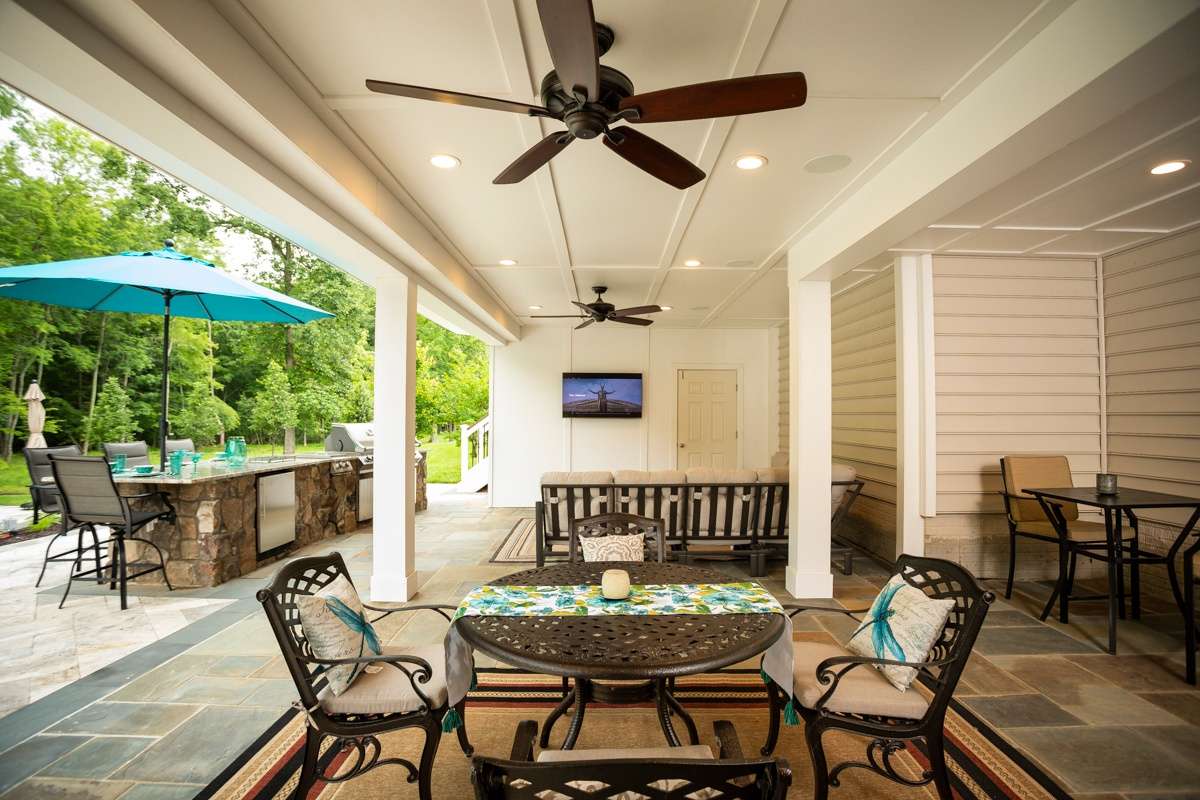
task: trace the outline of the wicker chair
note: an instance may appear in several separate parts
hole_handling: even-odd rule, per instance
[[[709,746],[647,748],[643,750],[605,749],[575,751],[544,750],[534,758],[534,742],[537,737],[537,722],[525,720],[518,727],[509,760],[479,757],[472,760],[471,774],[477,800],[533,800],[546,797],[580,798],[625,796],[665,798],[719,797],[734,800],[784,800],[791,782],[791,772],[785,760],[768,758],[744,759],[733,724],[723,720],[713,723],[720,749],[719,758],[714,760]]]
[[[101,582],[105,571],[109,573],[110,588],[119,588],[121,610],[127,609],[127,581],[160,570],[169,591],[173,588],[167,578],[163,553],[154,542],[135,536],[138,531],[159,519],[175,520],[175,510],[163,492],[151,492],[125,496],[120,495],[114,482],[108,462],[101,457],[52,455],[50,459],[53,476],[61,497],[64,529],[89,529],[93,543],[85,549],[82,543],[82,532],[74,569],[67,582],[59,607],[65,603],[73,581],[90,578]],[[127,556],[128,542],[137,542],[144,548],[152,549],[157,556],[157,562],[130,563]],[[143,501],[157,498],[162,507],[154,509],[139,509],[130,505],[133,500]],[[95,569],[81,570],[84,550],[94,550]],[[106,526],[110,532],[110,539],[102,544],[96,532],[96,526]]]
[[[127,467],[150,465],[148,444],[142,440],[136,442],[114,443],[104,443],[102,447],[105,459],[112,463],[116,455],[122,454],[126,455],[126,463]]]
[[[941,800],[952,800],[944,748],[944,715],[994,596],[982,588],[967,570],[947,560],[902,555],[897,562],[898,573],[912,586],[937,599],[954,598],[955,605],[926,662],[908,664],[918,670],[918,679],[934,694],[929,701],[915,688],[900,693],[873,665],[905,665],[905,662],[858,656],[838,646],[812,642],[795,642],[794,674],[795,707],[805,723],[805,734],[814,769],[814,798],[825,800],[830,785],[837,786],[839,773],[851,767],[864,767],[905,786],[921,786],[933,781]],[[868,762],[844,762],[829,770],[822,742],[822,735],[831,728],[872,737],[867,747]],[[930,767],[916,782],[897,773],[891,761],[892,754],[904,748],[904,740],[923,738],[927,745]],[[762,754],[769,755],[777,744],[784,696],[774,684],[770,684],[770,726]],[[854,618],[868,609],[849,611],[843,609],[788,606],[789,616],[807,610],[843,613]]]
[[[607,513],[584,518],[574,521],[570,530],[569,551],[569,560],[575,562],[582,559],[582,549],[579,541],[584,538],[644,534],[645,559],[662,563],[665,557],[664,521],[625,513]]]
[[[1107,535],[1104,523],[1079,519],[1078,505],[1071,503],[1048,503],[1049,510],[1060,516],[1067,532],[1066,538],[1061,536],[1038,500],[1024,493],[1024,489],[1068,487],[1074,485],[1069,463],[1065,456],[1008,456],[1001,458],[1001,474],[1004,486],[1003,495],[1010,537],[1010,558],[1005,597],[1011,598],[1015,575],[1017,552],[1016,548],[1017,536],[1055,544],[1059,550],[1059,580],[1040,616],[1043,621],[1048,617],[1057,598],[1060,604],[1060,622],[1069,622],[1069,601],[1073,600],[1106,599],[1107,595],[1071,596],[1078,555],[1093,557],[1097,547],[1106,543]],[[1130,559],[1130,577],[1135,619],[1140,613],[1140,572],[1137,560]],[[1130,532],[1123,540],[1122,547],[1137,552],[1138,546],[1137,519],[1131,516]],[[1120,597],[1122,618],[1125,612],[1124,570],[1118,570],[1116,591]]]
[[[315,781],[343,782],[382,765],[399,765],[406,769],[408,783],[417,782],[421,800],[431,799],[430,777],[442,734],[441,723],[448,710],[442,644],[408,647],[405,652],[386,647],[383,655],[341,659],[317,659],[302,631],[295,597],[314,594],[340,576],[350,579],[340,552],[329,555],[296,559],[281,567],[268,586],[257,592],[300,698],[293,705],[308,716],[301,776],[293,798],[304,800]],[[419,765],[402,758],[382,759],[378,735],[413,726],[425,730],[425,741]],[[333,665],[350,663],[374,663],[387,666],[382,672],[362,675],[338,697],[328,691],[324,672]],[[320,773],[317,764],[324,738],[333,737],[335,745],[354,750],[351,767],[332,777]],[[448,621],[455,605],[414,605],[386,608],[364,604],[365,609],[382,612],[372,623],[399,611],[432,610]],[[464,723],[456,732],[464,754],[472,754]],[[464,703],[456,707],[465,720]]]

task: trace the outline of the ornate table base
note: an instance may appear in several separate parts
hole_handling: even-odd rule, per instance
[[[551,731],[556,722],[574,706],[568,730],[562,746],[563,750],[572,750],[580,734],[587,705],[591,702],[618,705],[641,703],[653,699],[656,704],[658,718],[668,744],[676,747],[682,744],[674,728],[672,716],[678,716],[687,728],[690,745],[699,744],[698,731],[694,721],[673,695],[674,679],[663,678],[626,684],[597,683],[585,678],[576,678],[573,688],[569,684],[569,679],[563,678],[564,698],[550,713],[541,727],[540,745],[543,749],[548,748]]]

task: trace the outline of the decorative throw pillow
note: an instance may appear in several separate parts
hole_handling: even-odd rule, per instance
[[[609,561],[622,561],[639,562],[644,561],[644,533],[613,535],[580,538],[584,562]]]
[[[925,662],[930,650],[939,638],[955,602],[953,599],[934,599],[907,583],[902,576],[895,574],[879,593],[862,623],[850,638],[846,648],[854,654],[870,657],[909,662]],[[875,665],[898,690],[905,691],[917,676],[917,669],[888,665]]]
[[[380,643],[373,627],[367,620],[359,595],[346,576],[342,574],[315,594],[296,596],[296,603],[303,632],[311,647],[314,657],[324,659],[338,659],[382,654]],[[325,672],[330,689],[335,696],[344,692],[367,665],[363,664],[345,664],[331,667]]]

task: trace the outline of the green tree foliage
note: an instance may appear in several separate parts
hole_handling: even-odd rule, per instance
[[[170,237],[177,249],[211,260],[223,269],[222,256],[229,241],[250,242],[257,264],[247,278],[334,313],[334,317],[303,325],[279,325],[172,318],[168,416],[171,433],[207,446],[234,432],[256,441],[321,441],[334,421],[361,422],[373,419],[374,294],[371,288],[271,231],[228,211],[203,195],[0,85],[0,267],[158,248]],[[24,389],[36,378],[47,396],[47,430],[51,444],[75,443],[95,450],[103,440],[157,439],[162,361],[162,319],[153,315],[96,313],[0,298],[0,458],[10,457],[15,438],[23,438]],[[418,429],[427,434],[434,426],[474,422],[487,413],[487,352],[480,341],[452,333],[423,318],[418,324]]]
[[[286,428],[294,428],[298,422],[298,404],[292,391],[288,376],[277,362],[271,360],[261,381],[260,388],[252,397],[249,416],[249,424],[256,433],[273,441],[276,434],[282,433]]]
[[[109,442],[125,442],[133,440],[135,436],[135,427],[130,398],[115,377],[109,377],[104,383],[94,410],[89,428],[89,438],[96,443]]]

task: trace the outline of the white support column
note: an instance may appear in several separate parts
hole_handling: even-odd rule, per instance
[[[789,447],[790,483],[788,564],[785,577],[787,591],[797,598],[832,598],[832,578],[830,556],[832,427],[831,422],[831,289],[829,281],[802,280],[789,269],[789,402],[790,436]]]
[[[394,602],[405,602],[417,593],[415,559],[415,372],[417,285],[410,277],[397,273],[377,281],[376,288],[374,384],[375,388],[374,417],[375,443],[372,600]]]
[[[932,255],[924,254],[899,256],[894,266],[896,320],[897,376],[897,519],[896,556],[906,553],[919,556],[924,554],[925,518],[936,515],[936,398],[934,356],[934,327]]]

